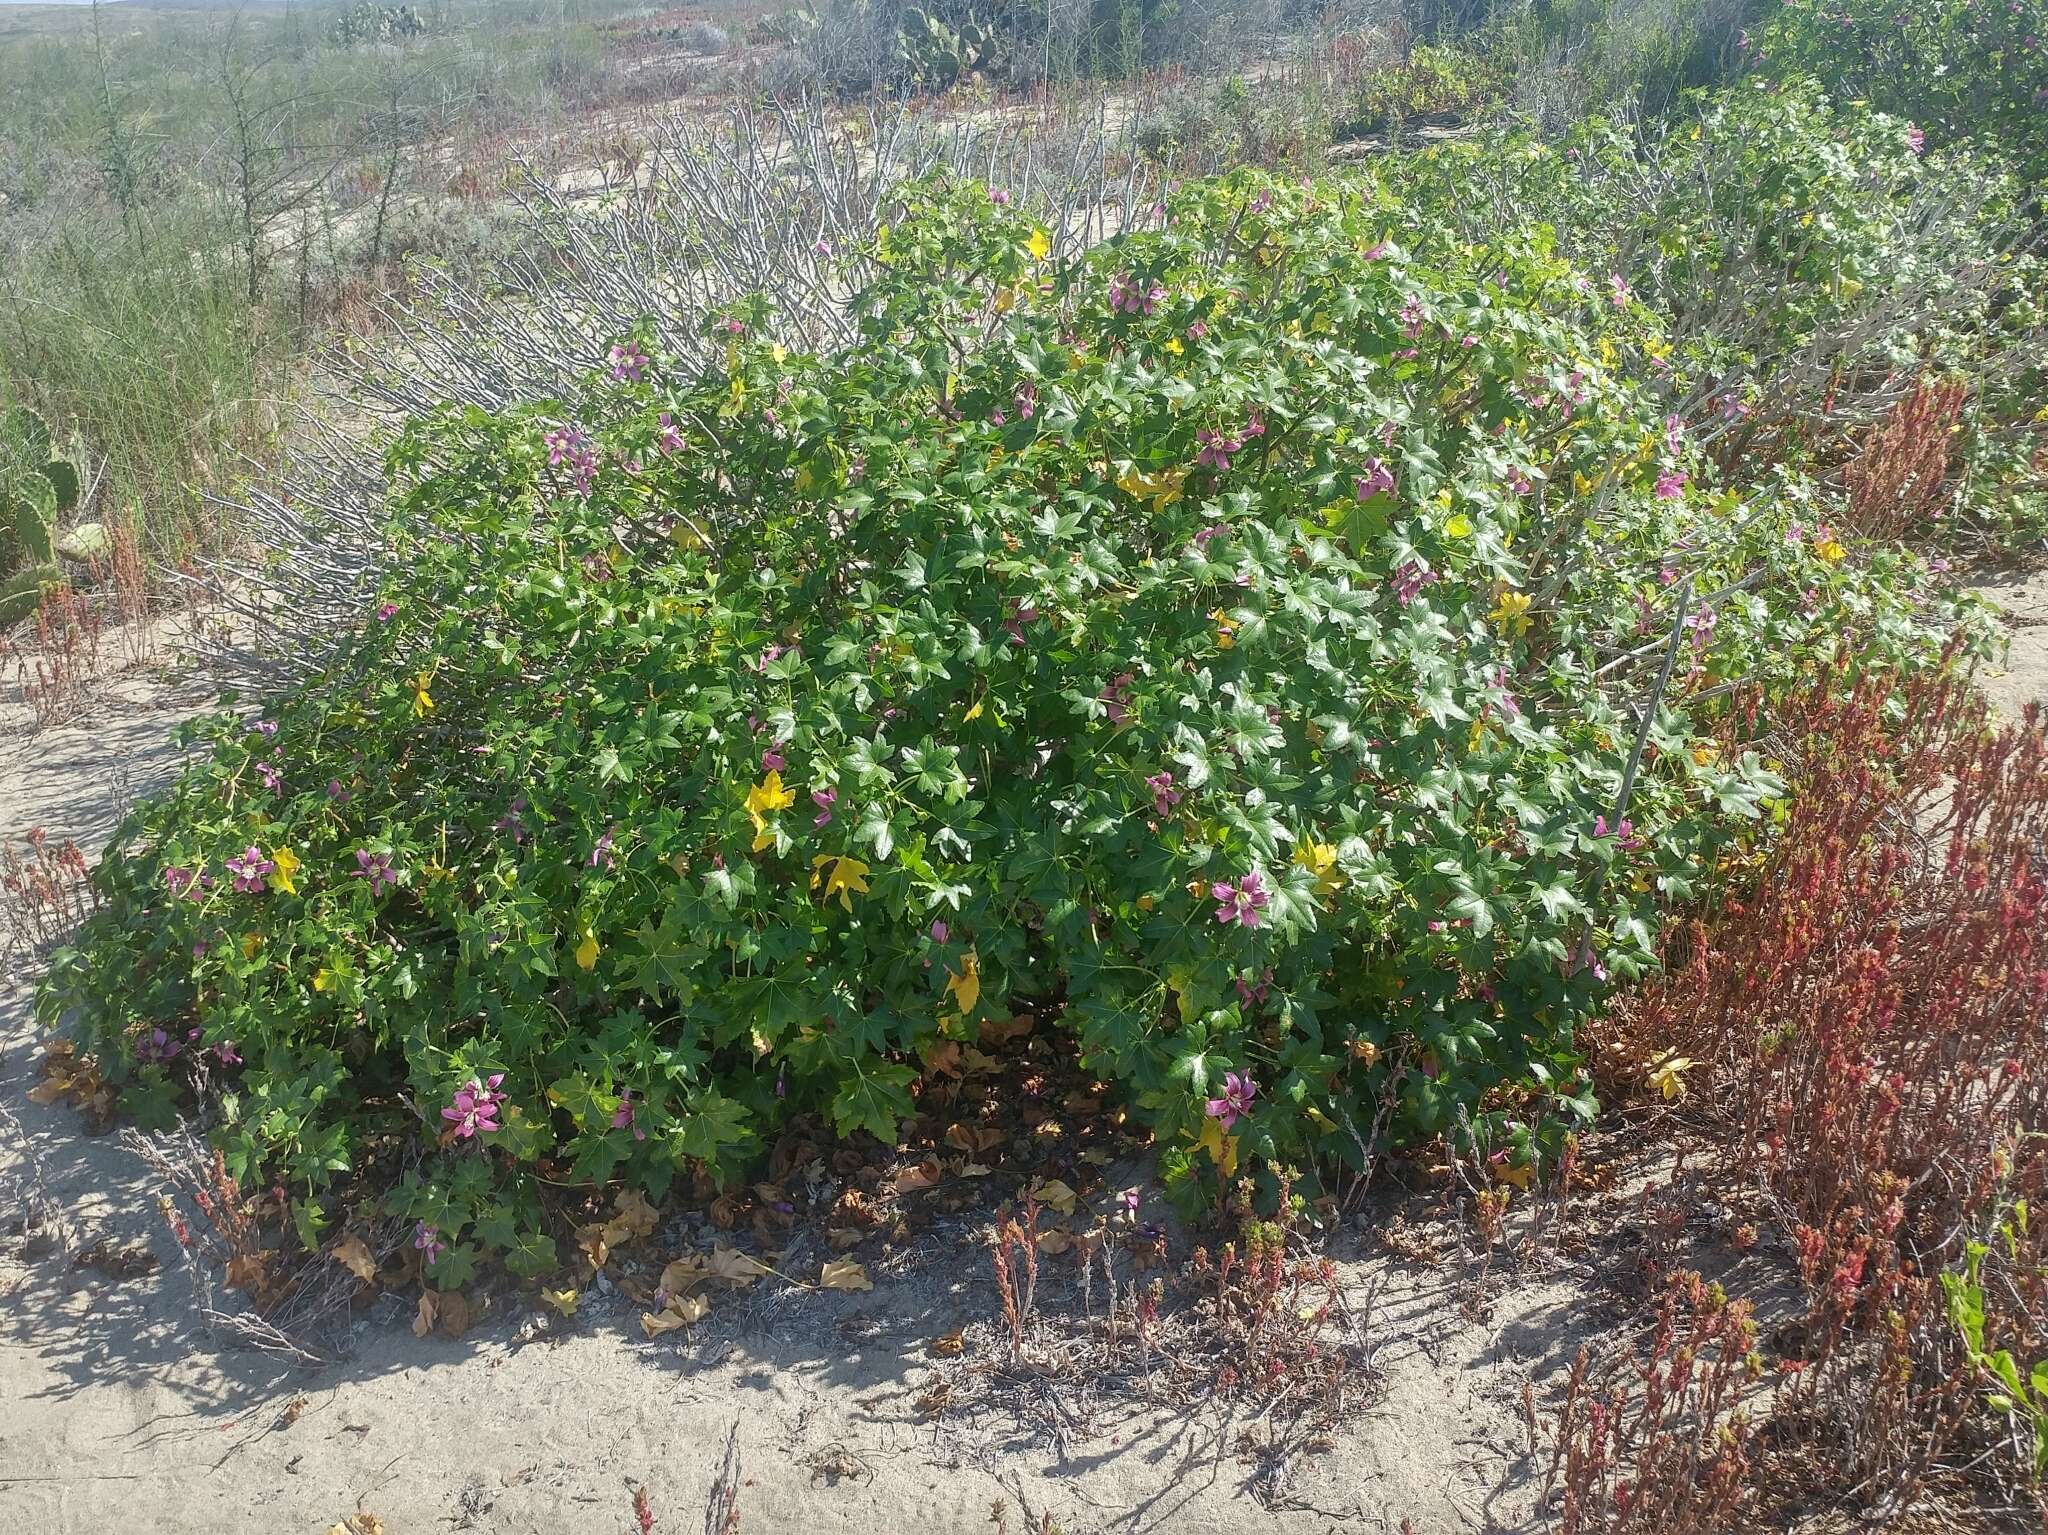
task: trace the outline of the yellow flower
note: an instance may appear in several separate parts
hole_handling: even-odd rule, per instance
[[[1847,552],[1844,546],[1831,536],[1815,544],[1815,553],[1822,560],[1829,563],[1837,563],[1845,558]]]
[[[272,890],[296,895],[295,875],[301,864],[299,857],[286,846],[271,849],[269,857],[274,867],[268,881]]]
[[[1460,513],[1451,517],[1445,524],[1445,535],[1452,538],[1465,538],[1473,533],[1473,525],[1468,517]]]
[[[1228,649],[1234,647],[1237,622],[1229,617],[1224,610],[1219,608],[1207,616],[1217,624],[1217,643],[1220,648]]]
[[[1117,486],[1136,500],[1149,500],[1155,512],[1160,512],[1180,498],[1188,470],[1183,466],[1152,473],[1144,472],[1133,467],[1118,478]]]
[[[1033,232],[1026,243],[1026,248],[1035,261],[1042,262],[1048,258],[1052,249],[1052,243],[1048,233],[1041,229]]]
[[[1675,1102],[1682,1098],[1687,1090],[1683,1078],[1684,1073],[1697,1064],[1689,1058],[1668,1054],[1659,1061],[1647,1075],[1648,1085],[1658,1090],[1666,1102]]]
[[[1164,344],[1164,349],[1172,355],[1182,355],[1185,350],[1184,344],[1179,337],[1170,337]]]
[[[1692,746],[1691,751],[1692,760],[1700,767],[1711,767],[1718,761],[1719,749],[1714,743],[1704,742]]]
[[[1342,886],[1344,877],[1336,865],[1338,850],[1335,845],[1310,840],[1297,844],[1292,860],[1316,879],[1318,895],[1329,896]]]
[[[422,670],[415,679],[415,694],[413,704],[413,711],[416,717],[423,717],[434,710],[435,704],[428,690],[432,679],[430,671]]]
[[[1503,590],[1489,617],[1491,622],[1512,634],[1518,635],[1526,632],[1530,626],[1528,614],[1533,599],[1527,594],[1511,590]]]
[[[829,901],[836,895],[847,912],[852,910],[851,894],[868,892],[866,877],[870,871],[869,866],[859,860],[844,856],[821,854],[813,859],[812,890],[819,888],[822,878],[825,899]]]

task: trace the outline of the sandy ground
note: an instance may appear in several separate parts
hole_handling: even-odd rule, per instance
[[[1275,1471],[1275,1424],[1222,1404],[1158,1406],[1069,1379],[1027,1401],[992,1390],[932,1418],[927,1391],[994,1353],[995,1292],[972,1212],[941,1223],[875,1269],[872,1293],[810,1293],[764,1285],[686,1334],[645,1342],[627,1297],[590,1290],[576,1318],[553,1319],[508,1289],[462,1340],[414,1337],[408,1298],[383,1296],[353,1317],[339,1359],[314,1369],[214,1345],[200,1326],[147,1170],[112,1137],[83,1136],[71,1112],[26,1101],[40,1047],[27,1011],[36,960],[15,952],[0,983],[0,1102],[20,1123],[0,1129],[0,1531],[326,1532],[348,1516],[371,1512],[390,1535],[452,1530],[609,1535],[634,1529],[633,1492],[644,1485],[658,1531],[698,1529],[731,1432],[739,1455],[739,1530],[989,1532],[1388,1532],[1534,1531],[1545,1450],[1532,1457],[1521,1398],[1526,1383],[1547,1403],[1581,1344],[1606,1341],[1620,1317],[1614,1278],[1633,1258],[1627,1218],[1610,1225],[1603,1252],[1566,1259],[1530,1224],[1488,1272],[1455,1254],[1433,1264],[1395,1256],[1380,1240],[1384,1207],[1332,1240],[1350,1305],[1368,1313],[1381,1395],[1313,1453],[1294,1453]],[[13,837],[34,825],[96,849],[126,802],[176,769],[168,729],[197,703],[191,692],[134,676],[107,687],[92,717],[34,734],[12,700],[0,715],[0,827]],[[1985,583],[2014,621],[2011,665],[1985,685],[2005,710],[2048,695],[2048,575]],[[25,1244],[19,1230],[32,1193],[63,1212],[63,1244]],[[1079,1313],[1073,1270],[1051,1266],[1041,1309],[1056,1318]],[[94,1248],[155,1260],[139,1273],[77,1262]],[[965,1326],[967,1357],[942,1366],[927,1344]]]

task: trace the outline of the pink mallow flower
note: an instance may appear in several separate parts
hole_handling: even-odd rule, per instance
[[[422,1220],[416,1223],[414,1247],[423,1253],[423,1263],[431,1265],[445,1249],[445,1244],[441,1241],[438,1229]]]
[[[1197,465],[1211,468],[1220,473],[1229,470],[1232,455],[1241,450],[1243,444],[1240,439],[1211,429],[1198,429],[1196,436],[1199,445],[1196,460]]]
[[[228,859],[226,867],[234,877],[233,886],[237,892],[252,893],[261,890],[267,876],[275,871],[275,864],[263,856],[259,848],[252,845],[239,856]]]
[[[1239,1117],[1250,1114],[1257,1090],[1255,1083],[1248,1073],[1230,1071],[1225,1074],[1223,1095],[1206,1101],[1205,1111],[1208,1116],[1219,1121],[1225,1131],[1233,1129]]]
[[[1679,498],[1688,482],[1688,475],[1682,471],[1666,470],[1658,475],[1654,488],[1655,497],[1660,500],[1673,500]]]
[[[1440,580],[1441,576],[1437,572],[1424,569],[1418,562],[1410,560],[1396,568],[1390,579],[1397,601],[1404,607],[1410,604],[1423,588]]]
[[[1144,781],[1153,798],[1155,813],[1163,818],[1184,798],[1183,793],[1175,787],[1174,777],[1170,771],[1162,771],[1156,774],[1148,776]]]
[[[374,896],[388,887],[394,887],[400,882],[399,877],[393,870],[390,854],[374,853],[367,849],[358,849],[355,855],[358,867],[350,877],[368,879]]]
[[[1366,473],[1355,478],[1354,487],[1356,498],[1362,502],[1380,493],[1392,493],[1396,487],[1396,481],[1389,468],[1379,457],[1373,456],[1367,460]]]
[[[452,1125],[454,1138],[463,1139],[495,1132],[501,1128],[497,1120],[499,1105],[505,1101],[505,1095],[497,1091],[504,1078],[500,1072],[481,1082],[474,1078],[456,1090],[450,1105],[442,1110],[441,1118]]]
[[[814,825],[821,828],[832,823],[834,816],[834,811],[838,798],[836,788],[827,787],[811,791],[811,797],[819,812],[814,820]]]
[[[623,382],[640,382],[648,365],[649,359],[633,341],[613,345],[609,350],[607,361],[612,379]]]
[[[645,1132],[637,1127],[631,1089],[622,1090],[620,1102],[610,1121],[610,1128],[631,1130],[635,1140],[646,1140]]]
[[[1221,924],[1237,924],[1247,929],[1260,926],[1260,912],[1269,905],[1270,895],[1264,885],[1262,875],[1255,867],[1236,881],[1216,881],[1211,888],[1211,893],[1218,903],[1216,919]]]

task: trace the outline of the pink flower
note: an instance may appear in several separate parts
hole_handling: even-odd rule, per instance
[[[1243,448],[1240,440],[1209,429],[1198,429],[1196,435],[1199,448],[1195,461],[1199,466],[1210,467],[1220,473],[1229,470],[1231,456]]]
[[[1113,311],[1150,316],[1158,304],[1167,297],[1166,290],[1159,283],[1118,273],[1110,279],[1109,302]]]
[[[1906,132],[1906,142],[1911,152],[1917,156],[1924,154],[1926,137],[1923,129],[1916,125],[1909,125]]]
[[[1410,604],[1423,588],[1440,580],[1438,572],[1424,569],[1418,562],[1410,560],[1395,569],[1390,579],[1398,602],[1404,607]]]
[[[281,771],[276,764],[260,760],[253,764],[265,788],[274,792],[281,788]]]
[[[838,798],[836,788],[827,787],[811,791],[811,797],[815,805],[819,806],[819,813],[814,820],[814,826],[821,827],[830,825],[834,818],[834,808]]]
[[[1507,477],[1507,485],[1515,495],[1528,495],[1533,489],[1533,483],[1525,471],[1518,467],[1511,467]]]
[[[1205,1111],[1208,1117],[1218,1120],[1225,1131],[1233,1129],[1239,1117],[1250,1114],[1257,1090],[1255,1083],[1248,1073],[1229,1071],[1225,1075],[1223,1096],[1206,1101]]]
[[[1129,689],[1134,676],[1131,672],[1119,673],[1098,693],[1098,700],[1104,704],[1106,714],[1115,725],[1122,726],[1129,721]]]
[[[1207,336],[1208,329],[1207,324],[1199,319],[1190,323],[1186,332],[1189,339],[1198,342]]]
[[[778,749],[780,742],[763,751],[761,758],[762,772],[780,772],[786,765],[786,760]]]
[[[1263,875],[1254,867],[1235,882],[1217,881],[1211,886],[1211,893],[1218,903],[1216,919],[1221,924],[1237,924],[1246,929],[1260,926],[1260,912],[1269,904],[1270,896],[1263,883]]]
[[[423,1253],[423,1262],[431,1266],[445,1249],[445,1245],[440,1239],[438,1229],[421,1220],[417,1222],[413,1246]]]
[[[552,429],[545,433],[543,441],[548,450],[548,466],[568,470],[580,496],[589,497],[598,470],[595,448],[581,427],[572,425],[564,428]]]
[[[398,605],[387,601],[376,610],[376,617],[381,622],[389,622],[391,618],[395,616],[398,611]]]
[[[1682,471],[1666,470],[1659,474],[1655,483],[1654,492],[1659,500],[1673,500],[1679,498],[1688,482],[1688,475]]]
[[[950,931],[948,924],[942,920],[935,920],[931,925],[929,932],[931,940],[936,944],[943,946],[949,941]]]
[[[669,412],[663,411],[659,417],[659,433],[657,441],[657,449],[665,456],[682,451],[684,444],[683,438],[673,422]]]
[[[1732,423],[1746,418],[1752,414],[1752,409],[1738,396],[1732,393],[1726,393],[1719,398],[1719,410],[1724,420]]]
[[[358,867],[351,877],[368,879],[374,896],[387,887],[394,887],[400,882],[399,877],[393,872],[390,855],[373,852],[367,849],[358,849],[355,855]]]
[[[1229,530],[1227,525],[1219,523],[1206,526],[1194,534],[1194,542],[1199,549],[1206,553],[1208,545],[1216,538],[1227,534]]]
[[[813,253],[821,257],[829,257],[832,253],[832,247],[829,242],[821,238],[813,243],[812,249]]]
[[[501,1072],[481,1082],[473,1078],[456,1091],[449,1106],[443,1109],[441,1117],[454,1126],[453,1133],[457,1140],[494,1132],[501,1128],[497,1121],[499,1107],[505,1100],[505,1095],[497,1091],[504,1078]]]
[[[275,864],[263,856],[260,850],[252,845],[241,855],[227,860],[226,867],[234,877],[233,887],[237,892],[250,893],[262,890],[266,876],[275,871]]]
[[[1683,432],[1683,423],[1675,413],[1665,418],[1665,440],[1668,451],[1674,455],[1678,454],[1681,447]]]
[[[609,349],[608,358],[609,371],[614,380],[636,382],[641,381],[649,360],[634,341],[614,345]]]
[[[1611,303],[1616,307],[1625,307],[1630,297],[1630,288],[1625,279],[1619,274],[1611,274],[1608,280]]]
[[[1382,239],[1362,253],[1362,259],[1369,261],[1377,261],[1385,258],[1390,244],[1386,239]]]
[[[168,867],[162,872],[170,896],[175,899],[181,896],[196,900],[204,889],[210,886],[211,881],[204,873],[177,867]]]
[[[1019,420],[1031,420],[1035,414],[1037,394],[1034,383],[1027,381],[1019,385],[1013,395],[1013,404]]]
[[[614,845],[617,828],[615,826],[608,829],[596,842],[588,859],[588,866],[594,868],[601,866],[608,870],[615,869]]]
[[[1183,793],[1174,786],[1174,779],[1171,771],[1162,771],[1158,774],[1147,776],[1145,783],[1152,794],[1156,814],[1163,818],[1184,798]]]
[[[1011,200],[1011,195],[1008,190],[1000,188],[990,189],[989,196],[991,203],[997,206],[1007,206]]]
[[[1411,297],[1404,304],[1400,312],[1401,327],[1403,335],[1411,340],[1419,339],[1424,322],[1425,315],[1418,299]]]
[[[523,822],[523,815],[528,803],[522,797],[517,797],[509,804],[507,813],[494,823],[494,830],[509,832],[515,846],[522,844],[528,834]]]
[[[330,801],[336,804],[345,804],[353,797],[339,779],[330,779],[326,792]]]
[[[1363,501],[1377,494],[1394,492],[1397,483],[1388,466],[1377,455],[1367,459],[1366,474],[1354,478],[1354,489],[1356,498]]]
[[[632,1102],[632,1094],[630,1089],[622,1090],[620,1102],[610,1121],[610,1127],[616,1129],[630,1129],[635,1140],[646,1140],[645,1132],[635,1125],[635,1112]]]
[[[251,729],[254,733],[262,735],[267,739],[275,737],[279,728],[277,722],[270,720],[259,720],[252,723]]]

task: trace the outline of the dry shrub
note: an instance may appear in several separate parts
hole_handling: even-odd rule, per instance
[[[1667,981],[1643,992],[1614,1023],[1623,1056],[1676,1050],[1714,1071],[1710,1106],[1733,1134],[1736,1165],[1758,1176],[1796,1253],[1809,1298],[1807,1318],[1790,1341],[1768,1439],[1807,1484],[1863,1508],[1894,1509],[1934,1472],[1964,1464],[2005,1474],[1999,1502],[2032,1501],[2023,1457],[1981,1453],[1992,1419],[1979,1410],[1986,1386],[1961,1345],[1942,1295],[1940,1273],[1962,1266],[1973,1243],[1993,1241],[1985,1291],[1987,1349],[2010,1348],[2022,1365],[2048,1357],[2042,1225],[2023,1218],[2048,1185],[2048,852],[2048,723],[2039,712],[1997,728],[1967,682],[1946,671],[1905,680],[1825,677],[1797,710],[1782,748],[1795,788],[1787,819],[1754,887],[1684,933]]]
[[[1596,1371],[1585,1348],[1576,1357],[1560,1416],[1548,1483],[1562,1492],[1558,1527],[1562,1535],[1694,1535],[1726,1528],[1742,1509],[1752,1429],[1740,1403],[1762,1371],[1754,1346],[1756,1329],[1747,1302],[1731,1300],[1695,1273],[1683,1272],[1666,1281],[1652,1333],[1644,1343]]]
[[[1954,449],[1954,438],[1968,390],[1962,381],[1942,383],[1922,378],[1911,393],[1897,402],[1878,426],[1869,433],[1859,453],[1843,470],[1850,506],[1844,523],[1861,538],[1892,543],[1927,531],[1926,524],[1939,517]]]

